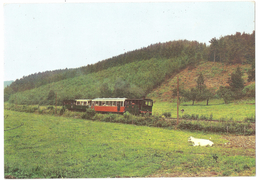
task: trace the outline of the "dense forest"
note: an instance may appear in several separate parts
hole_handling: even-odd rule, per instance
[[[195,41],[180,40],[154,44],[147,47],[129,52],[101,61],[97,63],[73,69],[58,70],[32,74],[17,80],[5,88],[4,95],[5,101],[16,102],[20,104],[49,104],[48,97],[49,90],[54,90],[57,92],[61,92],[59,98],[59,102],[67,98],[85,98],[102,97],[106,96],[111,97],[127,96],[129,97],[146,95],[154,88],[160,85],[166,78],[175,73],[188,66],[193,66],[202,61],[222,62],[228,64],[252,64],[254,67],[255,57],[255,31],[251,34],[241,33],[237,32],[236,34],[218,38],[212,38],[210,41],[210,46],[206,46],[206,44]],[[31,98],[37,94],[38,98]],[[63,91],[65,85],[67,92]],[[126,90],[123,94],[118,93]],[[36,93],[41,91],[41,94]]]
[[[218,62],[222,62],[232,64],[250,64],[254,63],[255,59],[255,30],[252,34],[248,34],[244,33],[242,34],[238,32],[234,35],[224,36],[226,37],[220,37],[219,39],[213,38],[210,41],[209,53],[208,60],[211,61]]]

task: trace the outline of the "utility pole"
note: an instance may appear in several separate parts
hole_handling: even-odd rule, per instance
[[[55,114],[57,114],[57,93],[56,91],[55,102]]]
[[[177,121],[176,128],[177,130],[177,126],[179,122],[179,76],[177,76]]]

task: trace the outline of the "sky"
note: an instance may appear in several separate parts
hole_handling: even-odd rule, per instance
[[[62,1],[46,1],[50,3],[19,3],[27,1],[14,1],[14,3],[7,3],[3,5],[4,43],[3,67],[4,71],[4,81],[20,79],[24,76],[40,72],[69,68],[76,68],[101,61],[121,54],[157,43],[178,40],[193,40],[210,45],[209,41],[213,38],[234,34],[238,32],[252,33],[255,28],[255,3],[248,1],[221,1],[215,2],[205,1],[173,2],[175,1],[159,2],[130,2],[124,3],[116,1],[114,2],[103,2],[93,3],[89,2],[73,3]]]

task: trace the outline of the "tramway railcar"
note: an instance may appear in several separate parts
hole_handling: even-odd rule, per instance
[[[74,100],[67,100],[63,101],[63,104],[66,109],[73,111],[87,111],[85,110],[91,106],[91,101],[93,100],[89,99],[76,99]]]
[[[151,116],[152,114],[153,99],[137,99],[117,98],[97,98],[92,100],[88,99],[84,99],[70,100],[64,101],[64,105],[66,109],[73,110],[84,111],[89,107],[93,109],[97,112],[104,113],[118,113],[122,114],[126,112],[136,115],[149,113]]]

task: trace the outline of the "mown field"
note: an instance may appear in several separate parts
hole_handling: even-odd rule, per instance
[[[94,178],[117,177],[151,177],[162,176],[166,177],[171,176],[255,176],[255,155],[254,136],[247,137],[247,143],[232,140],[232,138],[237,138],[244,139],[243,136],[230,136],[218,134],[208,134],[200,132],[194,132],[164,129],[160,128],[101,122],[57,116],[43,115],[38,115],[34,113],[27,113],[5,110],[4,113],[5,118],[4,123],[4,162],[5,174],[19,178]],[[210,136],[215,145],[214,147],[194,147],[189,144],[187,140],[189,136],[208,139]]]
[[[179,107],[179,110],[184,109],[184,110],[183,114],[180,110],[179,116],[180,114],[180,117],[184,115],[197,115],[206,117],[209,119],[212,114],[212,120],[224,120],[229,121],[227,120],[238,121],[244,121],[246,117],[247,118],[254,118],[255,116],[255,101],[254,99],[250,100],[250,99],[246,100],[236,101],[233,102],[228,104],[224,104],[224,101],[221,99],[212,99],[214,100],[210,100],[208,107],[204,101],[200,102],[196,102],[193,106],[191,102],[182,102]],[[153,113],[154,115],[158,114],[158,115],[162,114],[166,112],[170,112],[171,113],[171,117],[176,118],[177,118],[177,103],[165,102],[155,102],[153,106]]]

